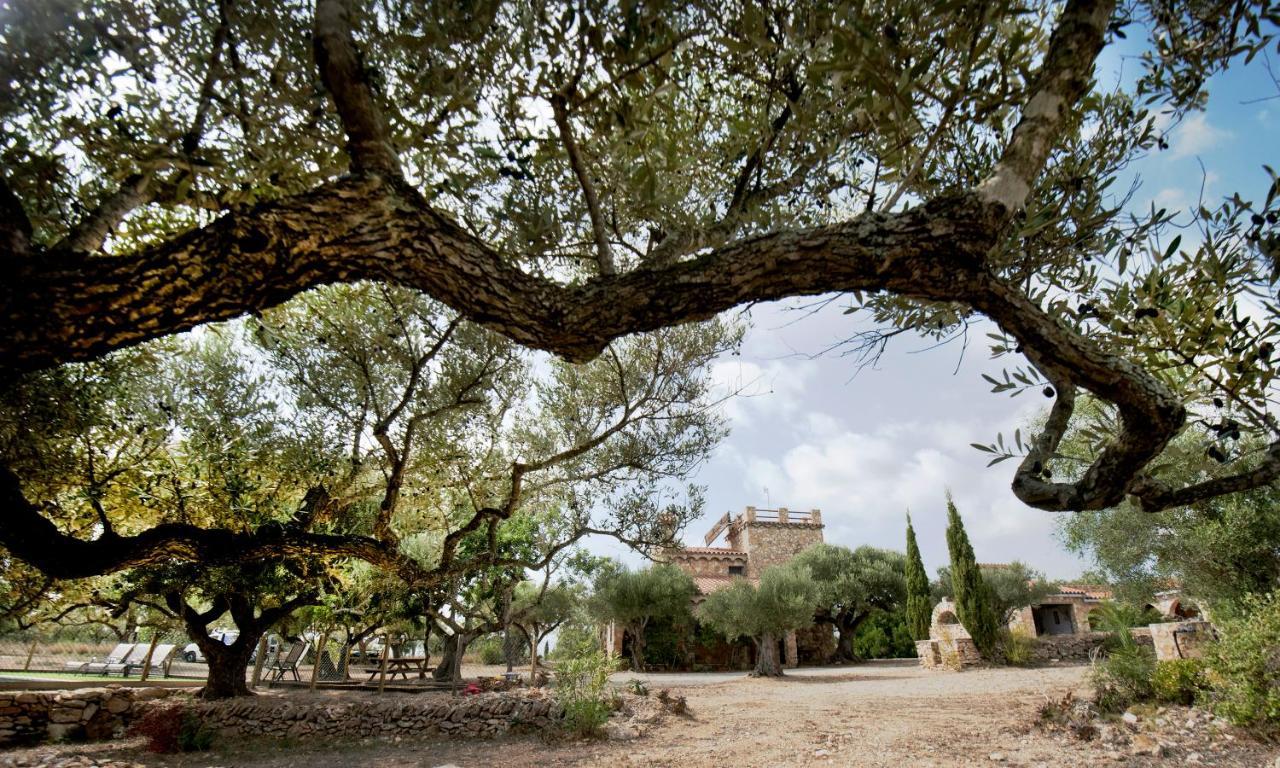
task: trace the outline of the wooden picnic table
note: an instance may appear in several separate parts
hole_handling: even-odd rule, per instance
[[[427,672],[433,671],[435,667],[427,667],[427,657],[393,657],[385,660],[387,679],[393,679],[397,673],[404,679],[408,681],[408,673],[413,670],[417,670],[419,678],[425,678]],[[371,668],[369,680],[372,681],[382,673],[382,666]]]

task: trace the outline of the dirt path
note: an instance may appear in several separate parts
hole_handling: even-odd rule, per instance
[[[542,766],[671,766],[677,768],[779,766],[857,766],[903,768],[1005,764],[1027,766],[1182,765],[1183,759],[1136,757],[1100,745],[1054,738],[1029,727],[1043,701],[1083,687],[1086,668],[1077,666],[1027,670],[1001,669],[967,671],[961,674],[922,671],[912,663],[876,662],[860,666],[796,671],[781,680],[756,680],[741,676],[643,675],[654,694],[662,686],[687,697],[692,716],[667,718],[636,740],[547,744],[530,737],[471,742],[401,740],[354,743],[269,742],[235,745],[205,755],[162,758],[103,744],[99,754],[174,767],[216,766],[254,768],[335,768],[352,765],[376,765],[380,768],[501,766],[507,768]],[[1237,766],[1270,765],[1273,755],[1260,762],[1256,749],[1249,758],[1208,764]],[[614,680],[622,684],[632,676],[623,673]]]

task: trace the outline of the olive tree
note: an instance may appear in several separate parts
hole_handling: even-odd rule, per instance
[[[807,571],[815,586],[816,597],[814,621],[834,627],[838,637],[835,657],[852,662],[856,657],[853,645],[856,630],[877,609],[889,611],[903,604],[906,598],[905,559],[900,553],[864,545],[853,550],[843,546],[819,543],[801,552],[787,565]]]
[[[697,613],[699,620],[719,631],[731,641],[746,635],[756,646],[756,664],[752,676],[783,676],[783,671],[778,654],[778,643],[787,632],[810,625],[813,621],[813,608],[818,598],[818,585],[806,569],[781,566],[775,566],[764,571],[755,585],[744,579],[735,579],[729,587],[712,592],[699,607]]]
[[[9,277],[0,288],[0,362],[8,378],[106,354],[211,322],[260,313],[318,285],[370,281],[415,289],[516,342],[580,362],[596,359],[619,337],[709,318],[739,305],[793,296],[831,295],[878,324],[865,346],[873,354],[902,331],[954,339],[981,315],[997,325],[992,351],[1010,362],[996,390],[1042,390],[1055,404],[1039,435],[983,445],[998,459],[1019,458],[1012,491],[1031,507],[1059,511],[1107,509],[1129,498],[1152,512],[1266,486],[1280,476],[1280,444],[1272,417],[1276,315],[1268,302],[1251,316],[1244,294],[1270,295],[1277,254],[1280,181],[1259,175],[1260,195],[1234,195],[1190,210],[1198,237],[1182,239],[1168,210],[1133,203],[1115,182],[1132,161],[1169,145],[1156,115],[1178,119],[1205,105],[1210,76],[1274,48],[1277,9],[1265,4],[1079,0],[974,4],[903,0],[877,5],[809,1],[765,8],[750,2],[432,4],[317,0],[312,4],[157,3],[15,3],[0,23],[0,258]],[[31,478],[10,462],[0,468],[0,544],[49,573],[95,575],[183,552],[206,560],[343,550],[378,556],[373,541],[334,540],[295,528],[270,537],[234,526],[162,528],[93,539],[75,538],[49,520]],[[1157,471],[1170,440],[1220,412],[1266,449],[1215,448],[1213,472],[1185,483]],[[1095,458],[1076,479],[1063,477],[1057,448],[1083,391],[1113,404],[1118,415]],[[1106,91],[1093,85],[1098,54],[1123,35],[1148,39],[1132,85]]]
[[[642,570],[617,569],[604,571],[595,583],[592,598],[593,610],[601,620],[620,624],[629,634],[632,669],[642,671],[645,667],[645,629],[653,619],[678,620],[691,617],[692,601],[696,593],[696,586],[687,572],[672,564],[655,564]]]

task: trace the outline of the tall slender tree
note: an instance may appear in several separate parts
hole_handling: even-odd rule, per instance
[[[948,513],[948,525],[946,536],[951,562],[951,569],[957,616],[972,638],[979,653],[984,657],[990,658],[994,652],[998,633],[998,622],[990,590],[979,568],[970,542],[953,500],[948,493],[947,501]]]
[[[908,627],[914,640],[924,640],[929,638],[932,602],[927,574],[924,567],[910,517],[908,512],[906,534],[906,611]]]

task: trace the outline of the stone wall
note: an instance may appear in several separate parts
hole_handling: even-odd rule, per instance
[[[758,578],[763,571],[770,566],[784,564],[809,547],[823,541],[823,526],[819,524],[770,522],[754,521],[742,526],[742,538],[735,548],[740,547],[748,552],[747,577]]]
[[[744,573],[748,562],[747,554],[728,551],[724,553],[690,552],[674,550],[667,555],[670,562],[693,576],[712,577],[719,577],[724,578],[730,576],[729,567],[734,566],[744,567]]]
[[[172,688],[118,688],[114,687],[55,692],[0,692],[0,747],[60,740],[101,740],[122,737],[130,724],[149,708],[181,705],[194,708],[202,722],[226,736],[325,737],[417,736],[436,735],[486,738],[517,730],[542,730],[554,726],[563,716],[563,709],[545,692],[525,689],[504,693],[487,693],[457,698],[428,695],[387,698],[362,698],[349,701],[298,702],[276,697],[254,697],[215,702],[197,701]]]
[[[134,688],[111,686],[59,691],[0,691],[0,747],[41,742],[47,740],[81,739],[100,740],[122,735],[127,726],[143,709],[142,704],[182,693],[176,688]]]
[[[1093,650],[1103,645],[1109,634],[1105,632],[1084,632],[1071,635],[1047,635],[1036,638],[1032,651],[1032,657],[1035,663],[1046,663],[1056,661],[1084,662],[1090,660]],[[1138,644],[1150,647],[1152,643],[1152,635],[1146,628],[1134,628],[1130,633]]]
[[[562,718],[564,710],[548,695],[537,691],[520,690],[506,693],[491,693],[460,697],[422,696],[331,702],[297,702],[274,700],[263,697],[196,704],[203,722],[227,736],[330,737],[412,736],[441,735],[488,738],[516,730],[543,730],[552,726]]]

